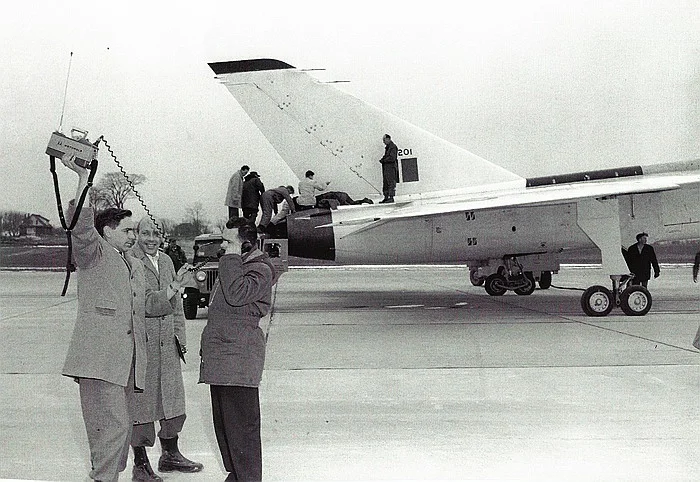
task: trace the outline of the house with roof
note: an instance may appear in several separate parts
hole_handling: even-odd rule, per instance
[[[28,214],[19,226],[20,236],[45,236],[53,234],[53,228],[50,223],[49,219],[37,214]]]

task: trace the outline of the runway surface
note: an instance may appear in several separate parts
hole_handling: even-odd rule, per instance
[[[262,325],[268,335],[267,359],[261,390],[264,480],[695,480],[700,470],[700,353],[690,345],[699,323],[700,286],[692,283],[689,267],[662,267],[662,277],[649,283],[654,305],[646,317],[627,317],[618,308],[605,318],[586,318],[579,305],[580,290],[537,290],[530,296],[491,297],[469,283],[467,270],[447,267],[395,268],[294,269],[282,276],[275,292],[274,312]],[[0,479],[87,480],[89,456],[76,383],[60,375],[77,308],[74,280],[65,299],[60,297],[63,273],[0,271],[0,407]],[[188,323],[189,357],[184,369],[188,416],[180,443],[183,454],[206,465],[199,474],[162,474],[165,480],[223,480],[225,476],[213,431],[208,387],[197,384],[199,337],[206,322],[206,308]],[[581,288],[610,282],[599,269],[564,268],[553,280],[555,286]],[[159,459],[160,447],[148,450],[152,461]],[[131,464],[120,479],[131,480]]]

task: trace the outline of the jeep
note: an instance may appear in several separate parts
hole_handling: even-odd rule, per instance
[[[223,238],[221,234],[201,234],[194,239],[194,247],[193,266],[205,262],[205,264],[195,272],[194,282],[185,286],[182,294],[184,315],[186,319],[195,319],[199,308],[208,307],[211,292],[218,277],[219,258]],[[277,278],[288,269],[287,239],[273,239],[259,238],[258,243],[268,255],[277,272]]]

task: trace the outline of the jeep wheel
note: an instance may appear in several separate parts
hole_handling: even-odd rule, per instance
[[[195,319],[197,315],[198,305],[198,301],[197,296],[192,293],[187,293],[187,297],[183,297],[183,310],[185,319],[190,320]]]

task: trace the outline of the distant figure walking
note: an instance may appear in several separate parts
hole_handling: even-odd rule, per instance
[[[227,193],[224,204],[228,207],[228,218],[234,216],[238,216],[238,210],[241,206],[241,200],[244,180],[250,169],[248,165],[244,165],[232,175],[229,181]]]
[[[383,188],[384,199],[379,203],[393,203],[395,194],[396,186],[398,179],[398,149],[395,143],[391,140],[391,136],[388,134],[383,135],[383,141],[385,145],[385,155],[378,161],[382,164]]]
[[[700,251],[698,251],[695,256],[694,261],[692,272],[693,282],[697,283],[698,274],[700,270]]]
[[[631,283],[647,287],[651,272],[652,266],[654,271],[654,278],[660,277],[660,270],[656,255],[653,247],[647,244],[648,235],[645,231],[636,235],[637,242],[629,247],[623,254],[631,272],[635,275]]]

